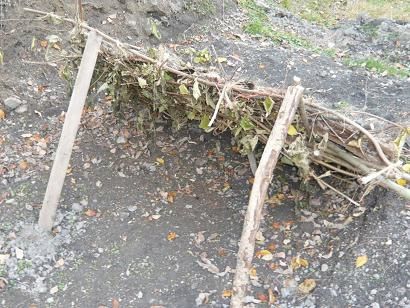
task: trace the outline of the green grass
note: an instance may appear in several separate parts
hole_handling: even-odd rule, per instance
[[[358,0],[354,1],[334,0],[280,0],[280,6],[308,21],[326,26],[334,26],[340,19],[355,19],[359,15],[365,13],[374,18],[388,18],[398,20],[410,21],[410,1],[406,0]]]
[[[296,47],[311,48],[312,44],[307,40],[301,37],[294,33],[281,31],[274,28],[271,24],[267,15],[263,7],[257,5],[254,0],[239,0],[239,4],[246,12],[249,19],[247,23],[245,24],[244,29],[245,32],[252,35],[264,37],[270,39],[276,43],[284,43]]]
[[[351,67],[362,67],[370,71],[380,74],[386,74],[391,76],[395,76],[405,78],[410,77],[410,68],[402,67],[393,64],[386,61],[374,58],[368,58],[364,59],[346,59],[345,64]]]
[[[23,273],[28,269],[32,267],[32,264],[30,260],[18,260],[17,265],[17,269],[19,273]]]
[[[211,15],[216,13],[216,6],[213,0],[203,0],[199,1],[191,0],[185,3],[185,9],[189,11],[194,12],[200,15]]]
[[[361,26],[360,25],[360,30],[364,33],[369,37],[372,38],[376,38],[378,35],[378,26],[375,25],[371,23],[367,23]]]
[[[6,276],[6,270],[5,265],[0,265],[0,277],[2,277]]]

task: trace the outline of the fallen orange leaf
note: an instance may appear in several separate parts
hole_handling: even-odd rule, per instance
[[[255,277],[253,278],[257,277],[257,272],[256,268],[252,267],[249,272],[249,276],[251,277]]]
[[[23,160],[22,159],[19,163],[19,167],[21,170],[25,170],[28,169],[29,165],[27,161]]]
[[[272,252],[274,252],[276,249],[276,245],[273,243],[269,243],[267,247],[267,251],[268,250]]]
[[[40,40],[40,46],[44,48],[46,48],[48,45],[48,41],[46,40]]]
[[[176,192],[172,191],[173,192],[168,192],[167,195],[167,202],[170,203],[174,203],[176,196]]]
[[[219,248],[218,250],[218,254],[220,257],[224,257],[228,255],[227,251],[223,248]]]
[[[92,209],[88,209],[84,212],[84,216],[85,215],[89,217],[95,217],[97,215],[97,211],[96,211]]]
[[[269,299],[267,295],[263,293],[257,293],[256,297],[262,302],[268,302],[268,298]]]
[[[299,285],[298,288],[301,293],[307,294],[311,292],[315,289],[316,285],[316,281],[313,279],[307,279]]]
[[[273,222],[272,225],[273,228],[276,229],[280,229],[281,225],[281,223],[277,222]]]
[[[167,235],[167,239],[168,241],[172,241],[176,239],[177,235],[176,232],[170,231]]]
[[[222,297],[227,298],[231,297],[232,295],[232,290],[224,290],[222,294]]]
[[[269,268],[272,270],[276,270],[279,266],[279,265],[275,263],[271,263],[270,265],[269,263]]]

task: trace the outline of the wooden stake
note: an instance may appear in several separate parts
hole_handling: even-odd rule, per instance
[[[269,185],[272,179],[273,171],[276,165],[281,150],[285,142],[289,126],[293,120],[297,109],[302,97],[304,88],[298,85],[289,87],[287,91],[266,145],[261,159],[255,175],[255,180],[252,188],[243,228],[241,239],[239,245],[236,270],[233,285],[233,294],[230,305],[231,308],[238,308],[243,307],[249,279],[249,273],[251,266],[254,253],[256,234],[259,228],[263,206]]]
[[[81,63],[79,69],[71,98],[65,119],[62,132],[50,175],[49,180],[40,214],[38,223],[41,229],[47,231],[51,231],[58,203],[61,193],[72,150],[78,129],[80,124],[81,116],[87,95],[97,58],[102,39],[96,32],[92,31],[89,34]]]

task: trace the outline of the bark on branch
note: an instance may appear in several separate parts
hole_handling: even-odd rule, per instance
[[[241,239],[239,245],[236,270],[233,285],[233,295],[231,301],[230,308],[236,308],[243,307],[245,297],[249,280],[249,269],[250,271],[254,252],[256,234],[259,228],[262,212],[264,202],[270,182],[282,148],[285,142],[289,126],[293,120],[297,109],[302,97],[304,88],[300,86],[293,86],[288,88],[273,128],[271,132],[255,175],[255,180],[252,188],[243,228]]]

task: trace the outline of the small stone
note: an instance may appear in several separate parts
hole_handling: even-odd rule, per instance
[[[380,306],[377,302],[373,302],[375,303],[370,304],[370,307],[373,308],[380,308]]]
[[[138,208],[138,207],[134,205],[135,206],[130,206],[127,208],[129,212],[135,212]]]
[[[376,295],[377,294],[377,290],[376,289],[372,289],[370,292],[371,295]]]
[[[49,304],[53,303],[54,302],[54,298],[50,297],[51,298],[47,298],[46,302]]]
[[[127,139],[123,136],[119,136],[116,141],[117,144],[125,144],[127,141]]]
[[[23,104],[25,105],[21,105],[15,109],[15,112],[20,114],[24,113],[28,111],[28,109],[27,105]]]
[[[32,205],[28,204],[26,204],[25,207],[28,211],[32,211],[33,209]]]
[[[72,206],[72,210],[76,212],[80,212],[83,211],[83,206],[81,204],[77,203],[73,203]]]
[[[202,167],[207,164],[208,160],[203,158],[199,158],[195,160],[195,165],[198,167]]]
[[[15,248],[16,258],[19,259],[23,259],[24,257],[24,251],[21,249],[17,247]]]
[[[56,268],[60,268],[64,266],[65,262],[63,258],[59,258],[61,259],[57,260],[54,266]]]
[[[12,96],[14,97],[9,97],[4,100],[4,103],[8,110],[14,110],[24,103],[17,97]]]
[[[328,269],[329,268],[327,264],[322,264],[321,266],[321,270],[322,272],[326,272]]]
[[[142,299],[143,298],[143,294],[140,290],[137,295],[137,298]]]
[[[120,211],[119,216],[121,220],[128,218],[130,214],[127,212],[121,212]]]
[[[192,209],[193,207],[193,206],[188,204],[184,207],[187,209]]]
[[[50,289],[50,293],[51,295],[57,293],[58,291],[58,286],[55,286]]]

